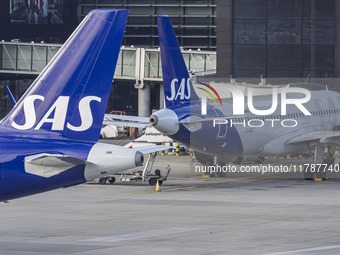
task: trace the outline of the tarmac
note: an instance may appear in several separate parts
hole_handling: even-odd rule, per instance
[[[159,255],[168,254],[239,254],[272,255],[295,254],[340,254],[339,228],[340,224],[339,178],[331,178],[326,181],[304,181],[301,173],[276,173],[272,174],[254,173],[232,173],[223,178],[202,178],[202,174],[196,172],[189,156],[158,156],[154,166],[162,170],[168,163],[173,167],[168,179],[161,187],[161,192],[155,192],[155,187],[144,183],[123,183],[118,181],[112,185],[86,184],[14,200],[7,204],[0,204],[0,254],[9,255],[70,254],[74,255],[137,254]],[[275,164],[297,165],[302,162],[276,159]]]

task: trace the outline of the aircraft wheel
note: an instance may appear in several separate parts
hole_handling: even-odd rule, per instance
[[[159,185],[162,185],[163,184],[163,180],[159,180]]]
[[[305,181],[306,180],[313,180],[313,176],[315,174],[310,171],[310,167],[306,166],[305,165],[303,172]]]
[[[319,170],[319,172],[316,172],[316,174],[315,178],[318,178],[323,180],[327,180],[327,172],[329,168],[333,165],[334,159],[333,161],[331,160],[324,160],[323,164],[327,164],[326,166],[322,165]]]
[[[108,180],[112,185],[116,180],[116,178],[114,177],[110,177],[112,178],[108,178]]]
[[[150,178],[148,182],[150,186],[151,185],[155,185],[156,183],[156,179],[154,178]]]
[[[100,179],[99,177],[98,183],[103,185],[106,184],[107,179],[105,177],[101,177]]]

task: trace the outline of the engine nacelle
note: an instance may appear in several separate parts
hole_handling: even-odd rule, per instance
[[[193,151],[193,154],[198,162],[199,162],[203,165],[213,165],[214,163],[214,156],[205,154],[195,151]]]
[[[108,144],[96,143],[92,148],[88,156],[85,169],[85,177],[87,181],[89,181],[105,176],[130,169],[139,166],[143,165],[143,154],[140,152],[132,149],[114,145]]]

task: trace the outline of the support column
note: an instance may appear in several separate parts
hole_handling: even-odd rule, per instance
[[[143,117],[149,117],[151,113],[150,110],[150,87],[146,85],[142,87],[144,88],[138,88],[138,116]]]
[[[231,65],[232,59],[232,55],[231,51],[232,45],[232,0],[217,0],[217,9],[216,7],[217,15],[216,21],[217,25],[217,37],[216,41],[217,45],[216,44],[217,50],[217,60],[216,58],[217,64],[216,68],[217,74],[216,72],[217,77],[223,79],[228,80],[231,74],[232,64]]]
[[[159,94],[160,92],[159,101],[160,99],[159,105],[160,105],[159,109],[164,109],[165,107],[164,91],[164,87],[163,83],[160,83],[159,88]]]
[[[336,23],[337,21],[336,27],[336,31],[335,36],[336,34],[335,45],[335,66],[336,78],[337,78],[335,83],[336,85],[336,91],[340,91],[340,87],[338,84],[340,76],[340,0],[337,0],[336,3]]]

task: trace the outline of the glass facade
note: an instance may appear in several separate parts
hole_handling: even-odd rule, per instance
[[[123,41],[123,45],[132,45],[140,47],[151,46],[158,47],[157,15],[169,15],[174,26],[177,37],[178,35],[179,44],[184,48],[191,48],[212,49],[216,49],[216,0],[120,0],[116,1],[102,0],[79,0],[78,9],[78,23],[93,9],[100,8],[108,8],[129,9],[130,11],[127,26]]]
[[[301,78],[313,77],[318,78],[330,78],[335,77],[335,48],[336,26],[336,0],[234,0],[232,4],[232,38],[231,49],[232,57],[231,74],[235,77],[260,77],[260,75],[264,75],[268,77],[278,77]]]

